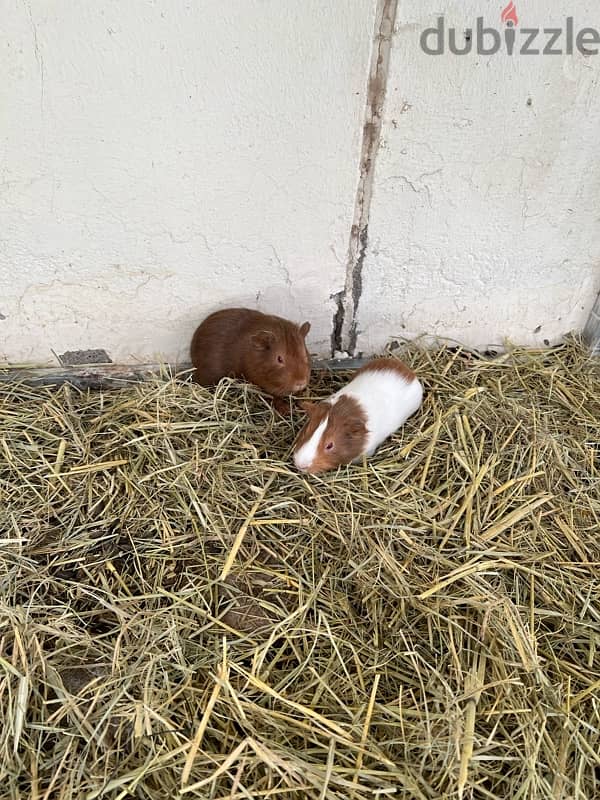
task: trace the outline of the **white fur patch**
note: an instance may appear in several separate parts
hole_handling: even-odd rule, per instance
[[[321,438],[327,426],[329,415],[327,415],[323,421],[318,426],[308,441],[299,448],[294,455],[294,463],[299,470],[303,470],[310,469],[315,458]]]
[[[366,453],[372,454],[381,443],[404,423],[419,408],[424,392],[418,379],[408,380],[395,370],[385,370],[366,370],[353,379],[350,383],[336,393],[337,397],[346,394],[357,400],[366,413],[367,428],[369,432],[365,448]]]

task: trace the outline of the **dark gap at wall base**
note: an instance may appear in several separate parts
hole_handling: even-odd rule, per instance
[[[120,388],[161,376],[165,379],[178,378],[185,382],[190,378],[192,367],[190,361],[179,363],[148,363],[129,365],[111,363],[50,366],[38,366],[0,367],[0,384],[23,383],[32,386],[60,385],[68,382],[79,389],[99,389]],[[397,349],[398,343],[392,342],[385,352],[366,357],[353,357],[333,359],[313,359],[312,364],[313,371],[338,372],[356,370],[375,358],[389,356],[393,357],[393,351]],[[511,351],[493,350],[478,350],[465,345],[455,344],[450,345],[446,342],[444,346],[448,353],[455,353],[464,357],[493,361],[497,359],[503,360],[510,356]],[[578,341],[588,346],[592,357],[600,357],[600,312],[590,329],[596,338],[591,340],[587,335],[575,334]],[[550,351],[560,349],[565,345],[565,341],[543,349]],[[600,310],[600,298],[597,304]]]
[[[180,364],[160,364],[156,363],[133,365],[122,365],[112,364],[64,366],[56,367],[0,368],[0,383],[23,383],[34,386],[59,385],[67,382],[80,389],[101,389],[125,387],[134,383],[146,381],[156,376],[174,377],[178,376],[185,380],[189,377],[192,367],[191,363],[184,362]],[[317,360],[313,362],[313,369],[317,371],[337,371],[358,369],[370,359],[362,358],[350,358],[341,360]]]

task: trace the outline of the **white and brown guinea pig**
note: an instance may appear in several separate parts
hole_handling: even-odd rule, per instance
[[[332,469],[359,459],[364,455],[372,455],[378,446],[420,408],[423,396],[423,388],[416,376],[404,363],[391,358],[377,358],[359,369],[352,381],[325,401],[300,404],[309,415],[309,419],[299,434],[294,453],[294,463],[299,470],[312,474]]]
[[[310,376],[310,360],[305,343],[305,338],[310,329],[310,322],[304,322],[301,326],[280,317],[245,308],[231,308],[218,311],[207,317],[196,330],[193,336],[190,350],[192,363],[195,368],[194,379],[203,386],[213,386],[223,377],[239,378],[254,384],[276,399],[302,391],[308,384]]]

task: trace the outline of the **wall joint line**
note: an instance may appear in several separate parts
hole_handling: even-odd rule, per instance
[[[398,0],[376,0],[376,15],[367,90],[365,117],[362,134],[359,176],[355,200],[353,223],[351,228],[346,267],[345,285],[343,291],[335,295],[337,306],[333,321],[332,338],[332,356],[338,351],[354,355],[358,333],[358,310],[363,288],[363,266],[368,243],[368,227],[376,159],[380,141],[383,111],[389,70],[389,61]]]

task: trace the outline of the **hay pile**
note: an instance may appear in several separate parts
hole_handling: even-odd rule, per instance
[[[165,378],[123,390],[86,393],[69,387],[34,389],[21,385],[0,385],[0,797],[43,800],[75,798],[228,798],[332,798],[600,798],[600,373],[575,341],[549,352],[515,352],[492,361],[445,349],[404,354],[423,379],[428,394],[423,408],[370,462],[319,477],[300,476],[291,468],[288,453],[303,418],[282,419],[254,389],[225,381],[215,393]],[[314,394],[325,395],[349,376],[323,374],[314,381]]]

